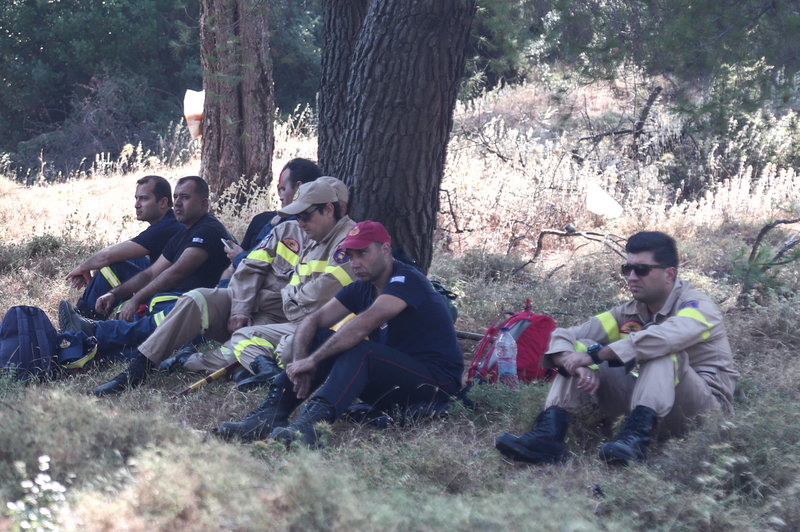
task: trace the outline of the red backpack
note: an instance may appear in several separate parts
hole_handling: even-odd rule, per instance
[[[495,382],[497,378],[497,358],[494,352],[495,343],[502,327],[509,327],[510,332],[517,342],[517,372],[520,381],[526,383],[536,380],[550,381],[557,372],[542,367],[541,360],[549,345],[551,333],[556,327],[555,321],[550,316],[531,313],[531,301],[527,298],[524,310],[516,313],[504,312],[496,317],[484,335],[474,355],[468,371],[467,382],[469,386],[475,382]],[[498,324],[505,316],[509,317]]]

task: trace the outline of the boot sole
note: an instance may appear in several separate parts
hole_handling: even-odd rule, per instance
[[[628,466],[630,462],[641,463],[646,459],[630,453],[621,453],[617,448],[609,448],[606,444],[600,447],[598,454],[600,459],[607,463],[608,465],[619,466]]]
[[[497,450],[507,457],[513,460],[518,461],[537,464],[545,463],[546,464],[555,464],[563,461],[563,457],[550,454],[540,453],[534,452],[519,444],[515,437],[503,434],[496,439],[495,446]]]

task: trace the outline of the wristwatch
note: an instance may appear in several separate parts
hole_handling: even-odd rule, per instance
[[[604,346],[598,343],[594,343],[587,348],[587,352],[591,358],[594,364],[599,365],[603,362],[599,357],[599,352]]]

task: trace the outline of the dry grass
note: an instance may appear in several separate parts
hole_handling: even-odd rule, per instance
[[[223,379],[183,398],[170,396],[196,377],[186,374],[156,375],[146,386],[102,401],[89,396],[88,391],[123,367],[117,364],[74,373],[69,379],[26,387],[0,377],[0,404],[4,411],[0,429],[0,493],[8,502],[21,500],[26,494],[19,481],[34,477],[38,456],[51,456],[51,476],[67,488],[63,503],[46,490],[28,501],[31,519],[45,519],[44,508],[66,530],[796,530],[800,527],[800,360],[794,355],[800,341],[800,268],[795,264],[783,268],[778,279],[781,289],[764,295],[759,306],[737,307],[738,283],[730,258],[750,245],[763,222],[800,198],[793,171],[769,167],[756,177],[745,171],[716,184],[700,200],[682,202],[658,180],[657,163],[604,164],[625,152],[616,145],[603,146],[603,157],[578,164],[570,154],[578,132],[546,136],[550,117],[516,117],[513,130],[492,116],[493,97],[510,117],[517,108],[541,101],[524,88],[517,103],[512,91],[499,98],[489,95],[483,112],[464,111],[458,122],[465,126],[454,137],[444,187],[456,199],[453,210],[441,216],[442,235],[431,272],[461,294],[459,328],[482,331],[499,311],[518,309],[530,297],[536,310],[553,315],[562,326],[579,322],[626,297],[625,288],[616,272],[620,259],[600,244],[578,238],[549,237],[540,259],[515,272],[530,257],[539,230],[573,221],[581,229],[626,235],[638,229],[665,229],[681,239],[681,274],[711,294],[724,310],[734,352],[742,374],[734,416],[708,420],[684,439],[654,445],[648,464],[618,471],[599,464],[594,451],[604,437],[589,406],[578,415],[567,436],[570,460],[562,466],[524,466],[505,462],[492,447],[498,432],[527,430],[546,394],[546,385],[524,386],[515,391],[487,386],[472,390],[476,410],[455,407],[447,420],[382,431],[338,421],[325,433],[326,449],[287,452],[280,446],[223,443],[207,433],[221,422],[237,418],[257,405],[263,390],[242,394]],[[131,192],[138,174],[100,176],[26,189],[0,178],[0,312],[15,304],[36,304],[54,316],[58,299],[76,298],[62,278],[81,258],[99,246],[136,233],[140,227],[132,220],[120,221],[131,209]],[[275,172],[292,156],[313,156],[313,138],[302,134],[302,120],[279,126]],[[585,184],[591,178],[604,186],[622,204],[625,212],[619,219],[603,219],[585,210]],[[218,208],[218,215],[240,236],[253,213],[275,203],[272,191],[255,192],[253,202],[236,211],[229,203]],[[196,172],[196,164],[159,171],[171,178]],[[0,519],[0,529],[21,521]],[[785,233],[771,236],[770,244],[780,243]],[[475,343],[463,342],[467,358]]]

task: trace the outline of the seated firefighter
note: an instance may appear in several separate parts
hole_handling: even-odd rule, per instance
[[[96,299],[156,262],[168,240],[184,227],[176,220],[173,210],[172,192],[169,182],[161,176],[149,175],[138,180],[135,195],[135,211],[137,220],[147,222],[150,226],[132,239],[105,248],[95,253],[68,274],[66,279],[70,281],[73,288],[86,288],[76,305],[79,312],[86,317],[95,318],[101,317],[95,310]]]
[[[357,280],[343,288],[331,301],[302,321],[296,330],[293,342],[293,361],[272,382],[267,397],[260,407],[239,422],[222,423],[218,430],[223,437],[237,437],[248,440],[270,437],[289,443],[296,440],[310,446],[317,442],[316,422],[334,422],[356,398],[361,398],[379,408],[444,400],[460,391],[463,360],[451,318],[442,298],[433,289],[430,282],[412,266],[393,260],[391,253],[391,239],[385,228],[377,222],[367,221],[356,223],[340,246],[349,256]],[[327,329],[351,313],[357,315],[334,332]],[[310,395],[299,416],[290,425],[288,416]]]
[[[298,313],[304,317],[307,308],[316,309],[332,297],[343,286],[352,282],[350,266],[341,254],[334,257],[337,247],[353,224],[349,217],[341,215],[336,189],[327,182],[315,182],[301,185],[297,199],[279,212],[295,205],[298,219],[278,225],[266,239],[245,258],[236,270],[228,288],[202,289],[193,290],[182,296],[164,321],[149,338],[140,345],[137,353],[126,370],[93,391],[97,395],[117,393],[143,382],[154,365],[163,361],[177,348],[200,334],[224,343],[221,347],[204,353],[187,353],[177,355],[170,365],[183,365],[187,370],[217,370],[236,360],[255,374],[265,372],[270,378],[276,373],[274,359],[261,356],[265,347],[271,348],[286,334],[293,332],[295,324],[286,322]],[[271,324],[272,342],[268,346],[263,336],[245,341],[230,335],[243,327],[248,328],[256,324]]]
[[[548,393],[544,411],[539,414],[533,430],[520,436],[503,433],[496,440],[496,448],[510,459],[534,463],[556,463],[565,457],[564,439],[570,417],[588,394],[595,395],[601,411],[611,419],[627,413],[622,429],[614,439],[602,445],[599,452],[600,458],[610,464],[621,465],[645,459],[649,443],[658,425],[665,435],[681,435],[686,429],[687,421],[702,413],[730,410],[737,376],[721,312],[708,297],[677,278],[678,257],[675,241],[662,232],[640,232],[630,237],[626,245],[627,261],[621,269],[634,299],[598,315],[579,326],[555,329],[544,361],[560,369]],[[638,373],[630,370],[638,364]]]
[[[227,241],[226,253],[232,264],[223,274],[218,287],[222,288],[227,287],[233,272],[241,262],[256,246],[267,238],[278,224],[295,219],[291,217],[280,217],[276,211],[266,211],[253,217],[247,228],[240,245],[232,241]],[[286,163],[280,173],[276,187],[281,206],[286,206],[293,200],[301,184],[312,182],[322,175],[322,171],[316,164],[309,160],[301,158],[295,158]]]
[[[213,215],[209,214],[209,191],[207,183],[197,175],[180,178],[176,186],[174,196],[174,209],[176,218],[184,227],[170,239],[156,262],[124,283],[98,298],[95,309],[102,314],[108,314],[119,302],[123,302],[118,319],[94,322],[78,315],[68,302],[62,301],[59,307],[59,326],[62,331],[81,332],[97,338],[99,352],[121,350],[128,346],[136,346],[147,338],[170,310],[181,293],[202,286],[215,286],[221,273],[230,263],[223,250],[222,239],[230,238],[228,231]]]

